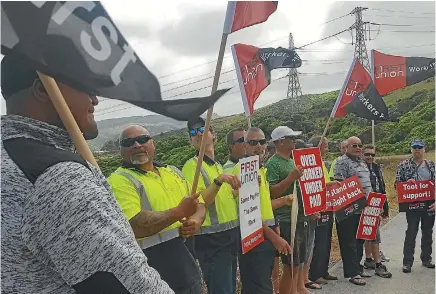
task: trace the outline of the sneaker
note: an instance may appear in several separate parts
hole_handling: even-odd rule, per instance
[[[382,262],[389,262],[390,260],[390,258],[384,255],[384,254],[380,249],[380,258]]]
[[[391,278],[392,276],[392,275],[387,269],[385,265],[381,264],[380,266],[376,267],[375,272],[375,274],[383,278]]]
[[[375,261],[373,259],[370,261],[365,260],[364,263],[364,268],[367,269],[375,269],[376,267]]]
[[[431,261],[422,262],[422,265],[425,267],[433,269],[435,268],[435,264],[430,260]]]
[[[372,275],[365,271],[362,271],[360,274],[361,277],[366,278],[370,278],[371,276]]]
[[[409,265],[403,265],[402,271],[405,273],[410,273],[411,271],[411,266]]]

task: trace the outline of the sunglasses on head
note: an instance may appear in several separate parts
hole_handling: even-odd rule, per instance
[[[192,136],[190,137],[195,136],[199,133],[203,134],[205,129],[204,126],[203,127],[195,128],[193,128],[189,130],[189,135]]]
[[[364,156],[369,156],[374,157],[377,156],[373,153],[364,153]]]
[[[425,147],[418,145],[416,145],[411,147],[414,149],[422,149]]]
[[[244,137],[241,137],[235,140],[233,140],[233,144],[238,143],[243,143],[244,141]]]
[[[350,145],[354,148],[362,148],[363,146],[363,144],[352,144]]]
[[[247,143],[251,146],[257,146],[258,144],[263,145],[264,145],[268,142],[267,141],[266,139],[262,139],[260,140],[248,140]]]
[[[143,144],[147,143],[150,139],[153,139],[149,136],[147,135],[144,135],[136,137],[132,138],[128,138],[124,139],[119,144],[123,147],[130,147],[132,146],[137,142],[142,145]]]

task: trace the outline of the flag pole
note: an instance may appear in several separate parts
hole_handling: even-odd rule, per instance
[[[375,50],[371,50],[370,55],[371,63],[371,67],[370,75],[372,79],[375,88],[375,76],[374,59],[374,55],[373,51]],[[374,120],[371,121],[372,129],[372,145],[375,146],[375,124]]]
[[[375,123],[373,119],[372,122],[372,145],[375,146]]]
[[[248,128],[251,128],[252,127],[251,120],[251,116],[248,116],[247,118],[247,122]]]
[[[82,157],[89,162],[99,169],[99,167],[85,139],[76,122],[55,80],[51,77],[37,71],[37,73],[47,92],[66,129],[71,136],[74,144],[76,148]]]
[[[217,89],[221,71],[228,34],[223,32],[219,52],[218,57],[211,93],[214,94]],[[196,168],[192,185],[192,195],[196,193],[198,184],[199,177],[204,155],[206,147],[206,136],[202,136],[202,138]],[[208,110],[205,125],[205,131],[208,132],[210,128],[211,121],[213,112],[213,104]]]
[[[328,120],[325,127],[320,140],[318,146],[319,147],[320,147],[326,135],[327,131],[332,119],[332,116],[329,116]]]

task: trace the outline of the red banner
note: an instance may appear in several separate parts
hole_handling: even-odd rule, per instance
[[[363,209],[366,205],[366,201],[365,194],[361,186],[357,175],[341,181],[339,185],[333,186],[330,190],[330,197],[333,204],[333,208],[337,220],[342,221],[350,215],[354,213]]]
[[[261,93],[269,84],[269,82],[266,77],[265,66],[256,53],[259,51],[259,48],[254,46],[242,44],[236,44],[232,46],[232,52],[235,64],[236,71],[240,85],[244,108],[246,115],[252,115],[254,111],[254,104]]]
[[[371,192],[369,195],[367,200],[368,204],[363,211],[361,215],[357,232],[356,239],[369,240],[375,240],[376,236],[377,229],[380,221],[380,216],[382,212],[384,202],[386,201],[386,195],[379,193]]]
[[[326,186],[326,209],[322,212],[321,213],[321,218],[317,220],[317,226],[325,225],[329,224],[333,222],[333,214],[334,208],[332,199],[331,195],[331,191],[334,187],[330,185],[331,186]]]
[[[229,1],[228,3],[226,15],[224,28],[224,32],[229,34],[244,28],[247,27],[264,22],[269,18],[269,16],[277,10],[278,1]]]
[[[374,74],[374,83],[379,94],[383,96],[397,89],[406,87],[406,58],[401,56],[395,56],[382,53],[372,49],[372,58]]]
[[[371,77],[369,74],[356,58],[351,66],[351,67],[342,89],[340,92],[332,112],[332,117],[343,117],[347,114],[346,105],[350,103],[355,96],[365,91],[365,90],[371,82]]]
[[[416,181],[400,182],[396,183],[396,188],[398,197],[399,209],[400,212],[411,211],[426,211],[429,205],[434,202],[435,198],[435,186],[434,181],[430,180],[426,180],[422,181]]]
[[[322,164],[322,160],[319,148],[315,148],[306,148],[293,150],[293,158],[297,166],[302,166],[304,169],[303,175],[299,180],[302,196],[305,216],[324,211],[326,207],[326,187]]]

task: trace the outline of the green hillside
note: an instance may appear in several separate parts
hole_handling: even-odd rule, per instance
[[[409,142],[414,138],[421,138],[425,140],[429,150],[435,150],[435,91],[434,78],[428,80],[397,91],[385,97],[385,102],[389,108],[390,116],[399,120],[399,122],[378,122],[375,127],[376,143],[379,153],[386,154],[405,154],[409,152]],[[303,139],[307,140],[313,135],[322,133],[339,91],[307,96],[309,103],[307,110],[300,114],[292,114],[290,101],[286,99],[262,108],[258,109],[252,119],[252,125],[262,128],[268,137],[274,128],[280,125],[286,125],[295,130],[303,130]],[[180,167],[194,154],[194,150],[189,144],[186,129],[172,131],[155,137],[157,160]],[[334,118],[327,135],[331,142],[330,150],[337,153],[337,142],[352,136],[359,136],[364,143],[371,143],[371,122],[364,119],[358,118],[349,114],[346,118]],[[228,154],[225,144],[225,136],[227,132],[236,127],[246,127],[246,121],[243,115],[234,115],[217,119],[212,122],[213,127],[219,137],[216,146],[216,157],[221,163],[225,162]],[[120,161],[118,155],[96,156],[103,171],[107,175],[117,167]]]

